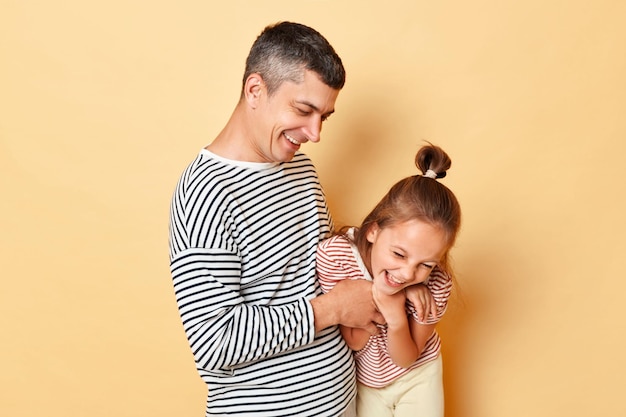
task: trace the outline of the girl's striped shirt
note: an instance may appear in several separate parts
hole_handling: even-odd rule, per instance
[[[427,342],[420,356],[413,365],[407,368],[398,367],[392,360],[387,349],[387,326],[380,325],[380,334],[371,336],[365,347],[355,353],[357,368],[357,380],[365,385],[376,388],[384,387],[409,371],[437,358],[440,353],[441,343],[440,337],[435,330]],[[319,281],[323,291],[328,293],[338,281],[346,279],[372,279],[364,264],[356,247],[344,235],[338,235],[325,240],[318,246],[317,257],[317,272]],[[434,298],[437,308],[437,317],[428,316],[424,324],[433,324],[438,322],[445,313],[452,286],[452,281],[448,275],[436,267],[431,274],[426,284]],[[417,320],[417,313],[410,302],[407,302],[407,314]]]

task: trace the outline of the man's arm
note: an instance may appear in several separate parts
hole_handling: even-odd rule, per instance
[[[171,265],[175,293],[179,310],[188,340],[198,366],[209,371],[229,374],[233,366],[262,359],[312,342],[315,335],[312,321],[313,315],[308,301],[302,298],[293,302],[274,306],[245,303],[240,293],[237,275],[240,267],[237,256],[198,249],[190,249],[177,255]]]

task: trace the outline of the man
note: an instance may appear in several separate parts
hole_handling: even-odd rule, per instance
[[[337,324],[364,328],[373,333],[384,318],[374,309],[370,284],[361,280],[344,282],[323,296],[315,279],[315,254],[317,244],[331,233],[332,223],[314,166],[299,149],[304,142],[319,142],[322,123],[333,113],[337,96],[345,81],[345,73],[341,60],[327,40],[314,29],[297,23],[283,22],[266,28],[254,43],[247,59],[240,100],[225,127],[183,172],[172,199],[170,233],[170,260],[175,292],[182,320],[200,375],[208,385],[207,416],[230,415],[253,416],[338,416],[351,414],[355,392],[353,355],[340,336]]]

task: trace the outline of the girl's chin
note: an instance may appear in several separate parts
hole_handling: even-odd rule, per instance
[[[378,291],[383,294],[390,296],[394,295],[404,289],[403,287],[393,287],[383,284],[381,286],[380,282],[379,285],[376,285]]]

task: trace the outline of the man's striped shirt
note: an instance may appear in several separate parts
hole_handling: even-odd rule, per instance
[[[207,416],[231,415],[250,416],[339,416],[355,395],[354,364],[351,352],[342,339],[336,325],[315,335],[310,299],[322,293],[315,278],[315,255],[317,244],[329,234],[332,226],[325,200],[313,163],[303,154],[297,153],[292,161],[284,163],[250,163],[226,160],[203,149],[181,176],[172,199],[170,225],[170,261],[175,293],[184,328],[200,375],[208,386]]]

